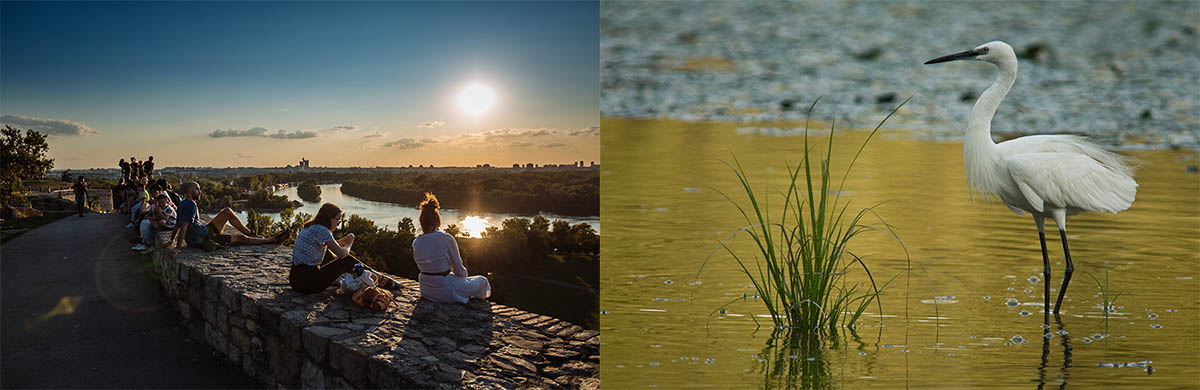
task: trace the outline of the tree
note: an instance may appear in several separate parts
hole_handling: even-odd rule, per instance
[[[297,192],[300,198],[309,202],[320,202],[321,189],[312,181],[305,181],[298,187]]]
[[[54,160],[46,157],[49,147],[46,141],[47,135],[28,128],[23,135],[19,129],[6,125],[0,133],[0,204],[24,203],[24,197],[12,193],[22,191],[22,180],[42,177],[53,165]]]
[[[404,217],[399,221],[398,226],[398,232],[406,232],[410,233],[415,234],[416,230],[413,220],[409,217]]]

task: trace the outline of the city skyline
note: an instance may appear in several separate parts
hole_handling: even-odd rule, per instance
[[[325,166],[510,165],[515,163],[600,160],[597,3],[515,3],[495,4],[365,3],[352,4],[206,3],[4,3],[0,65],[0,123],[47,132],[56,169],[113,168],[121,158],[154,156],[158,166],[264,167],[287,166],[304,156]]]

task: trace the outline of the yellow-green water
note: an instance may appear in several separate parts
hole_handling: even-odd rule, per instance
[[[736,129],[746,125],[603,119],[601,219],[605,227],[601,274],[602,383],[605,388],[756,387],[921,389],[979,387],[1012,388],[1193,388],[1200,385],[1200,178],[1186,169],[1199,163],[1196,151],[1140,151],[1127,153],[1143,161],[1135,177],[1141,185],[1133,207],[1119,214],[1083,214],[1071,218],[1067,232],[1076,269],[1062,311],[1062,336],[1042,337],[1042,282],[1042,264],[1037,234],[1031,218],[1015,215],[1001,204],[970,197],[963,170],[961,143],[918,140],[902,132],[882,133],[870,142],[843,188],[842,199],[851,201],[851,211],[886,201],[877,210],[910,249],[912,269],[907,275],[904,253],[894,240],[881,234],[865,234],[848,248],[864,258],[877,280],[900,275],[885,292],[882,317],[873,304],[857,332],[835,340],[793,338],[795,348],[768,347],[788,343],[772,337],[771,318],[759,318],[760,330],[750,318],[767,314],[744,275],[729,255],[716,254],[693,285],[697,270],[720,240],[747,223],[715,189],[742,200],[735,176],[723,163],[735,153],[761,195],[785,187],[786,163],[794,164],[803,156],[801,136],[738,135]],[[867,132],[837,132],[832,172],[840,172]],[[1105,327],[1097,286],[1086,273],[1103,278],[1108,269],[1111,293],[1122,292]],[[1064,268],[1061,243],[1050,233],[1049,247],[1056,295]],[[1142,367],[1107,367],[1102,364],[1152,361],[1153,374]],[[752,253],[745,238],[732,243],[735,250]],[[865,281],[862,272],[850,271],[848,282]],[[732,299],[727,314],[709,314]],[[824,135],[816,132],[809,142],[824,143]],[[1011,343],[1018,334],[1027,342]],[[1007,306],[1008,297],[1021,303]]]

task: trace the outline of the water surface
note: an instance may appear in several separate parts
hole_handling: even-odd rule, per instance
[[[775,192],[786,176],[786,163],[800,160],[803,139],[784,131],[747,132],[744,125],[604,119],[601,219],[607,226],[601,273],[602,382],[606,388],[751,387],[864,388],[961,388],[965,387],[1194,388],[1200,378],[1200,202],[1200,176],[1187,170],[1199,163],[1195,150],[1129,152],[1144,163],[1135,177],[1141,186],[1132,208],[1119,214],[1083,214],[1072,218],[1067,229],[1076,271],[1064,303],[1061,325],[1053,324],[1050,340],[1042,336],[1042,265],[1037,233],[1030,217],[1016,216],[1003,205],[969,197],[963,170],[961,143],[920,140],[901,132],[883,133],[871,141],[841,193],[854,210],[884,202],[876,211],[892,225],[911,253],[911,263],[894,240],[881,234],[864,234],[849,247],[866,261],[878,281],[898,276],[882,297],[883,314],[873,305],[856,333],[833,340],[774,339],[770,321],[748,281],[728,255],[716,255],[694,285],[697,270],[719,241],[747,223],[716,190],[743,200],[734,176],[723,163],[735,152],[760,194]],[[838,131],[832,171],[839,173],[866,133]],[[1122,292],[1106,324],[1091,272],[1102,280],[1107,269],[1112,293]],[[1055,295],[1063,273],[1062,245],[1054,239],[1049,244]],[[750,256],[749,239],[740,239],[732,247]],[[849,283],[866,281],[861,272],[850,272]],[[712,312],[732,300],[725,314]],[[820,133],[810,141],[824,142]]]
[[[297,193],[298,187],[293,186],[275,192],[276,195],[287,196],[289,200],[298,200],[304,204],[295,210],[314,216],[324,202],[332,202],[341,207],[347,216],[355,214],[375,222],[376,226],[389,230],[395,231],[400,220],[405,217],[411,218],[416,224],[421,212],[419,208],[383,202],[371,201],[344,194],[340,191],[341,184],[324,184],[319,186],[321,190],[321,202],[309,202],[300,198]],[[479,212],[468,213],[455,209],[441,209],[440,213],[444,225],[455,224],[476,237],[488,227],[499,227],[503,220],[511,218],[532,218],[533,215]],[[548,213],[540,213],[550,221],[563,220],[573,224],[586,222],[599,233],[600,229],[600,222],[598,217],[566,217]],[[280,213],[264,213],[278,221]],[[244,219],[246,215],[246,211],[239,211],[238,215]]]

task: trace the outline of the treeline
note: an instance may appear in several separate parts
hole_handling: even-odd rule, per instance
[[[293,203],[284,196],[279,196],[265,191],[263,183],[252,178],[242,178],[232,181],[201,179],[196,180],[201,189],[201,195],[197,202],[202,209],[217,211],[224,207],[266,210],[281,210],[294,207]],[[173,188],[175,192],[180,188]]]
[[[343,182],[341,190],[345,194],[369,200],[393,203],[415,207],[424,199],[424,192],[434,192],[444,208],[463,209],[470,212],[493,212],[530,214],[546,212],[570,216],[588,216],[599,215],[599,175],[597,170],[561,171],[503,171],[486,170],[437,174],[411,172],[364,174]]]
[[[445,226],[444,231],[456,236],[464,263],[472,275],[487,275],[493,284],[492,301],[560,318],[594,329],[598,328],[599,248],[599,237],[591,226],[585,223],[573,224],[559,220],[552,222],[539,215],[532,219],[514,218],[504,220],[500,227],[489,227],[479,239],[460,236],[456,225]],[[351,253],[372,268],[416,280],[419,273],[412,256],[412,241],[419,235],[414,221],[407,217],[399,220],[395,231],[382,229],[373,222],[357,215],[352,215],[343,221],[335,233],[338,238],[350,232],[357,236]],[[280,222],[251,210],[246,226],[261,236],[269,236],[289,228],[294,236],[312,215],[287,209],[282,212]]]

